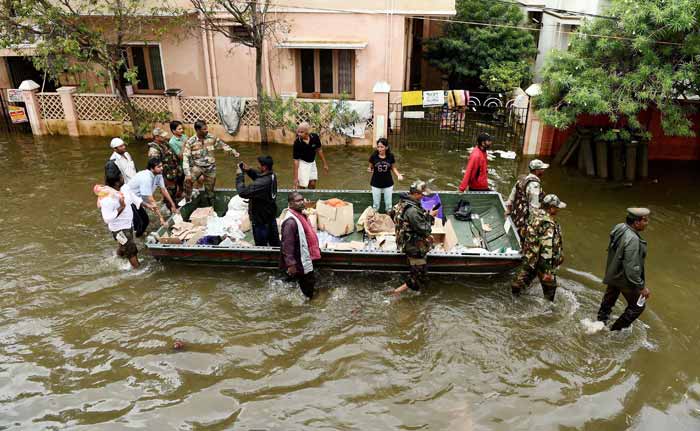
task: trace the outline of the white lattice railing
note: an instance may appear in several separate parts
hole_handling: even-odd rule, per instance
[[[42,119],[54,119],[59,120],[64,119],[64,112],[59,93],[38,93],[38,99],[40,106],[40,114]]]
[[[181,105],[183,113],[183,122],[191,124],[198,120],[203,120],[208,124],[221,124],[216,109],[216,102],[214,97],[199,96],[181,97]]]
[[[79,120],[94,121],[130,121],[118,96],[111,94],[93,94],[80,93],[72,95]],[[221,124],[216,107],[216,98],[203,96],[180,97],[184,123],[192,124],[197,120],[203,120],[212,126]],[[43,119],[64,119],[64,112],[59,93],[40,93],[39,98],[41,109],[41,115]],[[153,113],[169,112],[168,98],[164,96],[137,95],[130,97],[134,104],[142,110]],[[259,127],[259,114],[257,108],[257,100],[249,98],[245,100],[244,112],[241,118],[241,126]],[[331,122],[331,100],[304,100],[319,104],[323,121]],[[310,120],[312,112],[301,111],[295,121],[299,123]],[[269,113],[266,121],[274,129],[279,126]],[[371,129],[374,125],[371,117],[367,121],[367,128]]]
[[[166,96],[148,95],[136,95],[131,97],[131,99],[136,106],[141,109],[148,112],[154,113],[158,113],[169,112],[170,110],[168,103],[168,100]]]
[[[118,96],[110,94],[73,94],[74,101],[77,114],[79,120],[96,121],[114,121],[129,120]]]

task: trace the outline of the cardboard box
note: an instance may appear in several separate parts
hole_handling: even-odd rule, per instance
[[[216,215],[212,207],[207,207],[205,208],[198,208],[191,213],[190,218],[190,222],[195,226],[206,226],[209,216]]]
[[[325,200],[317,200],[316,208],[318,219],[318,228],[335,236],[342,236],[347,235],[353,232],[355,227],[354,222],[354,213],[352,203],[344,202],[343,205],[335,206],[327,205]]]
[[[171,237],[166,235],[167,236],[163,236],[158,239],[159,243],[164,244],[182,244],[182,242],[179,238],[175,237]]]
[[[431,232],[435,245],[441,245],[445,251],[449,251],[453,248],[458,245],[458,239],[450,220],[448,220],[446,224],[443,224],[441,219],[435,219]]]

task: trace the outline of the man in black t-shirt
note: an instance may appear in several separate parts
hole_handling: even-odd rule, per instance
[[[321,143],[319,135],[314,133],[309,133],[309,123],[303,122],[297,127],[297,137],[293,145],[294,173],[294,189],[301,188],[315,189],[318,176],[318,172],[315,159],[317,153],[323,162],[323,169],[327,175],[329,169],[321,147]]]

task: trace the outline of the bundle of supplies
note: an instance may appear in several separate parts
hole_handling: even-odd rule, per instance
[[[342,236],[350,234],[354,231],[354,217],[353,204],[336,198],[325,200],[318,200],[316,204],[316,213],[318,217],[318,229],[329,233],[335,236]]]

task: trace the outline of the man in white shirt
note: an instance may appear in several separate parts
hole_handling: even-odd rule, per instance
[[[155,190],[159,187],[164,198],[169,204],[170,208],[173,208],[175,213],[179,212],[165,185],[162,175],[163,167],[162,162],[157,158],[152,158],[148,160],[147,169],[138,172],[129,183],[124,185],[124,188],[132,193],[149,205],[144,205],[159,217],[161,225],[166,225],[167,222],[160,212],[153,197]],[[143,207],[139,208],[133,205],[134,214],[133,223],[137,238],[144,234],[149,223],[149,219],[148,215]]]
[[[132,225],[133,221],[133,208],[139,208],[143,205],[150,208],[155,206],[144,201],[125,188],[122,191],[123,180],[121,176],[107,176],[105,180],[106,185],[116,191],[105,197],[99,201],[102,217],[118,244],[117,255],[128,259],[133,268],[138,268],[140,264],[138,260],[138,250],[134,240]]]
[[[126,150],[126,144],[121,138],[114,138],[111,140],[110,147],[114,150],[109,160],[113,160],[121,172],[125,184],[129,182],[137,173],[133,160],[129,153]]]

